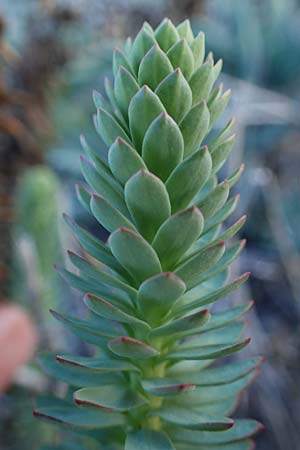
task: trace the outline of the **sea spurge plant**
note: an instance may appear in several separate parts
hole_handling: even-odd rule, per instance
[[[260,359],[234,360],[221,365],[214,362],[219,359],[243,349],[250,341],[242,336],[243,326],[240,319],[252,305],[246,304],[214,312],[213,304],[242,285],[249,278],[247,273],[233,280],[228,280],[229,266],[239,256],[245,241],[227,244],[245,223],[245,216],[224,230],[222,224],[236,208],[238,197],[229,198],[230,190],[240,177],[243,167],[238,168],[227,180],[218,181],[217,173],[225,162],[233,146],[232,120],[217,135],[209,133],[230,99],[229,91],[223,93],[222,86],[214,87],[221,69],[221,61],[215,63],[211,54],[205,57],[203,32],[194,38],[189,22],[185,21],[176,27],[168,20],[164,20],[155,31],[146,23],[132,43],[129,38],[123,50],[115,49],[113,62],[114,82],[105,84],[107,99],[97,92],[93,93],[96,106],[95,127],[109,149],[106,159],[81,138],[86,155],[82,160],[82,172],[90,188],[78,187],[78,199],[110,234],[106,245],[67,217],[67,221],[83,250],[81,255],[69,251],[69,258],[77,270],[73,273],[65,269],[59,269],[62,276],[75,288],[83,292],[88,314],[84,320],[57,312],[52,314],[84,340],[95,345],[97,349],[94,357],[42,354],[39,361],[46,371],[71,385],[72,399],[42,399],[34,415],[89,433],[103,449],[151,450],[244,450],[252,448],[251,436],[259,429],[259,424],[251,420],[233,420],[227,417],[234,407],[240,393],[255,376]]]

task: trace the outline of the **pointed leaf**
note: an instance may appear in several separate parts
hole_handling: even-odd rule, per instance
[[[164,106],[169,114],[178,123],[185,115],[189,110],[192,104],[192,92],[190,87],[188,83],[182,73],[180,68],[177,68],[165,78],[161,82],[157,87],[155,91]]]
[[[186,157],[198,149],[207,133],[209,128],[210,118],[209,111],[205,101],[202,101],[194,106],[186,115],[180,123],[180,127],[184,141],[184,156]]]
[[[146,167],[145,163],[136,150],[127,143],[127,142],[118,137],[109,150],[108,157],[109,165],[112,172],[116,178],[123,184],[127,182],[130,177],[141,169]]]
[[[199,236],[203,228],[203,218],[199,209],[193,206],[185,210],[178,212],[166,220],[161,226],[157,232],[153,241],[152,246],[156,252],[160,260],[163,270],[170,270],[186,251],[190,248],[193,243]],[[181,239],[177,239],[179,235]]]
[[[169,194],[173,213],[188,206],[193,198],[209,177],[211,169],[211,157],[206,147],[197,151],[187,158],[181,163],[179,164],[169,177],[166,183],[166,187]]]
[[[136,359],[143,359],[141,360],[152,358],[159,355],[159,351],[152,347],[138,340],[125,336],[121,336],[108,342],[108,347],[113,353],[117,355],[125,358]]]
[[[142,59],[147,52],[155,43],[155,39],[148,30],[143,27],[136,37],[132,45],[130,52],[130,59],[132,66],[136,74],[138,72],[138,68]]]
[[[159,226],[170,216],[171,208],[168,194],[165,185],[159,178],[147,171],[146,172],[143,168],[129,179],[125,186],[125,198],[127,206],[133,218],[139,232],[143,235],[145,239],[151,242]]]
[[[149,244],[138,234],[126,228],[122,228],[112,233],[109,239],[109,244],[113,254],[118,261],[131,275],[137,282],[139,284],[149,277],[161,272],[161,266],[158,258],[155,252]]]
[[[171,397],[176,395],[180,395],[194,390],[196,386],[192,384],[188,384],[177,382],[171,379],[159,378],[154,379],[146,379],[142,381],[142,386],[145,391],[152,395],[160,397]]]
[[[171,442],[165,434],[161,432],[150,430],[145,429],[133,432],[127,434],[125,446],[125,450],[175,450]]]
[[[146,403],[145,399],[135,392],[130,390],[126,387],[115,385],[108,385],[104,387],[94,387],[82,388],[74,393],[74,400],[77,405],[103,409],[115,412],[125,412],[141,406]]]
[[[226,161],[233,147],[235,139],[235,135],[232,135],[217,146],[210,150],[213,166],[213,173],[217,173]]]
[[[250,338],[240,342],[228,344],[221,345],[210,345],[202,347],[197,347],[185,348],[181,350],[171,352],[164,357],[167,359],[175,360],[186,359],[196,360],[199,359],[213,359],[229,355],[238,351],[242,349],[250,343]]]
[[[222,113],[225,109],[231,97],[231,90],[227,90],[224,94],[213,102],[210,106],[210,127],[212,127],[218,118]]]
[[[215,214],[219,210],[222,208],[228,198],[230,185],[227,180],[226,180],[221,183],[201,201],[196,204],[200,210],[204,218],[207,219]]]
[[[113,73],[116,78],[118,71],[121,66],[125,67],[133,76],[134,72],[132,67],[127,57],[123,52],[121,49],[117,48],[114,49],[113,58]]]
[[[86,187],[79,183],[75,185],[76,193],[77,198],[82,207],[88,212],[90,213],[90,204],[91,194],[86,188]]]
[[[203,100],[207,100],[209,96],[213,83],[213,64],[209,59],[197,69],[194,73],[189,81],[190,87],[192,91],[193,100],[192,104],[195,105]]]
[[[172,171],[182,159],[184,148],[183,138],[179,128],[174,120],[166,113],[162,112],[152,123],[149,127],[144,138],[142,150],[142,154],[149,170],[160,178],[165,181]]]
[[[200,32],[190,45],[193,54],[194,60],[194,65],[195,69],[198,69],[202,64],[204,59],[205,53],[205,34],[202,32]]]
[[[91,210],[94,216],[97,220],[107,231],[111,232],[115,231],[118,227],[126,227],[135,231],[135,227],[132,222],[127,219],[119,210],[114,207],[103,197],[97,194],[93,194],[91,200]]]
[[[185,291],[185,283],[172,273],[168,272],[166,273],[162,273],[145,281],[141,285],[138,292],[138,304],[144,316],[149,323],[158,323]]]
[[[97,130],[106,145],[108,146],[112,145],[112,144],[117,137],[120,137],[129,142],[129,137],[125,131],[114,118],[111,114],[104,110],[103,108],[99,107],[97,110]]]
[[[128,362],[116,359],[112,359],[107,357],[78,357],[70,355],[56,355],[56,361],[60,366],[78,368],[78,373],[83,372],[87,373],[104,374],[115,372],[132,371],[139,372],[138,368],[132,364]]]
[[[169,48],[173,46],[180,38],[180,37],[176,28],[173,24],[170,19],[165,18],[160,24],[155,31],[155,38],[159,45],[161,49],[165,52],[167,52]]]
[[[192,334],[197,330],[201,329],[210,319],[211,315],[207,309],[198,312],[173,321],[163,325],[157,328],[152,329],[149,335],[154,337],[158,336],[162,336],[169,337],[174,339],[174,337],[179,338]]]
[[[170,73],[172,72],[173,68],[168,58],[164,52],[160,48],[158,44],[154,44],[153,46],[147,53],[143,58],[141,62],[139,67],[138,76],[139,84],[142,85],[146,84],[154,91],[160,82],[162,80]]]
[[[131,134],[136,148],[139,152],[141,152],[144,136],[148,128],[152,122],[161,112],[165,111],[165,109],[159,98],[149,87],[145,85],[135,95],[132,99],[129,106],[129,121]]]
[[[133,96],[137,93],[139,89],[139,85],[131,73],[122,65],[119,69],[115,79],[114,88],[115,97],[119,107],[124,117],[127,118],[128,114],[128,110],[129,104]]]
[[[194,40],[194,36],[191,28],[190,21],[187,19],[186,19],[177,26],[177,30],[179,34],[180,37],[186,39],[188,43],[190,43]]]
[[[180,68],[186,80],[189,80],[193,72],[194,66],[194,60],[192,51],[185,39],[182,39],[177,42],[168,50],[167,55],[172,64],[175,69]]]

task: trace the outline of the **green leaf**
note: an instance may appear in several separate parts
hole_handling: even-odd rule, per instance
[[[129,178],[141,169],[146,167],[145,163],[136,150],[127,143],[127,142],[120,138],[117,138],[110,148],[108,154],[108,159],[110,168],[116,179],[123,184],[127,182]]]
[[[197,69],[194,73],[189,81],[190,87],[192,92],[193,100],[192,104],[195,105],[203,100],[207,100],[209,96],[213,83],[213,64],[209,59]]]
[[[54,354],[43,353],[38,355],[38,362],[43,371],[49,376],[60,380],[72,386],[80,387],[85,386],[96,386],[120,382],[120,372],[114,373],[113,375],[109,371],[109,375],[106,373],[102,373],[76,365],[60,364],[57,361]]]
[[[95,104],[96,109],[101,108],[108,112],[109,113],[113,116],[114,116],[114,112],[113,108],[109,102],[105,99],[101,93],[96,90],[93,90],[92,97],[93,95],[94,106]]]
[[[147,344],[136,339],[125,336],[120,336],[108,342],[108,348],[115,354],[122,357],[133,359],[143,359],[141,360],[152,358],[159,355],[159,351]]]
[[[108,385],[104,387],[94,387],[82,388],[74,393],[74,400],[77,405],[103,409],[115,412],[125,412],[144,405],[146,402],[143,397],[126,387],[115,385]]]
[[[180,130],[176,123],[166,112],[162,112],[152,123],[149,127],[145,135],[142,148],[142,152],[143,158],[146,163],[149,170],[164,181],[166,180],[172,171],[182,159],[184,148],[184,141]]]
[[[115,79],[114,88],[115,97],[119,107],[124,117],[127,118],[128,114],[128,110],[129,104],[133,96],[137,93],[140,88],[138,83],[129,71],[125,67],[121,66],[118,71],[117,75]]]
[[[176,395],[180,395],[195,389],[195,385],[176,382],[173,380],[162,378],[157,378],[155,379],[146,379],[142,381],[142,386],[145,391],[152,395],[159,397],[171,397]]]
[[[209,321],[211,316],[208,310],[206,309],[173,321],[163,325],[157,328],[152,329],[150,333],[150,337],[159,337],[163,336],[167,338],[181,338],[190,334],[194,334],[195,330],[199,330]]]
[[[183,383],[191,383],[197,386],[210,386],[226,384],[233,382],[241,378],[251,372],[255,371],[262,362],[262,358],[252,358],[245,361],[240,361],[220,366],[220,367],[211,368],[203,370],[197,373],[191,373],[193,374],[186,373],[180,377]]]
[[[186,19],[177,26],[177,30],[179,34],[180,37],[186,39],[188,43],[192,43],[194,39],[194,36],[191,28],[190,21],[187,19]]]
[[[190,109],[192,105],[192,92],[190,87],[188,83],[182,73],[181,68],[177,68],[165,78],[161,82],[157,87],[155,91],[162,103],[165,107],[170,116],[178,123],[185,115]]]
[[[219,449],[226,450],[253,450],[253,442],[249,440],[245,441],[227,444],[222,444],[222,446],[216,445],[209,446],[209,450],[221,450]],[[207,446],[204,446],[196,444],[195,446],[184,443],[185,444],[176,446],[176,450],[207,450]]]
[[[205,295],[185,305],[178,304],[174,310],[178,314],[182,314],[203,306],[214,302],[222,297],[224,297],[235,290],[243,284],[249,277],[251,273],[248,272],[237,278],[232,282],[227,285]]]
[[[232,419],[225,418],[221,417],[217,417],[201,416],[188,409],[182,408],[167,408],[165,407],[150,413],[151,416],[156,415],[163,419],[165,421],[174,425],[181,426],[194,430],[213,431],[221,431],[226,430],[232,427],[234,423]]]
[[[172,64],[174,69],[179,68],[181,69],[182,73],[186,80],[189,80],[193,72],[194,68],[194,60],[193,53],[186,40],[182,39],[177,42],[168,50],[167,55]]]
[[[200,211],[197,207],[193,206],[173,215],[164,222],[158,230],[152,243],[152,246],[156,252],[160,260],[163,270],[170,270],[174,265],[191,246],[193,243],[199,236],[203,228],[203,217]],[[179,235],[181,239],[177,239]]]
[[[160,48],[157,42],[146,54],[141,61],[139,68],[138,75],[139,85],[147,85],[154,91],[158,85],[167,75],[173,71],[173,68],[168,58],[164,52]]]
[[[162,21],[155,31],[155,38],[161,48],[166,53],[169,49],[171,47],[180,39],[180,37],[176,28],[173,24],[170,19],[165,18]]]
[[[155,39],[148,30],[143,27],[136,37],[132,45],[130,52],[130,59],[132,66],[136,74],[138,72],[138,68],[142,59],[147,52],[155,43]]]
[[[230,187],[227,179],[215,187],[205,198],[196,204],[200,210],[204,218],[207,219],[214,215],[215,213],[223,207],[228,197]]]
[[[91,294],[87,294],[83,300],[90,310],[91,310],[96,314],[104,318],[111,320],[115,320],[122,323],[126,323],[135,325],[148,330],[150,329],[149,325],[145,322],[137,318],[132,315],[127,314],[126,312],[100,297]]]
[[[128,211],[122,194],[105,178],[101,174],[97,172],[94,166],[82,156],[81,160],[81,164],[82,172],[86,180],[96,193],[104,197],[108,201],[116,208],[119,209],[124,214],[128,216]]]
[[[191,336],[179,344],[179,349],[196,347],[200,346],[217,345],[225,344],[234,342],[240,338],[245,324],[239,323],[234,323],[220,329],[212,331],[204,331],[200,330],[197,334]]]
[[[139,231],[147,241],[151,242],[160,225],[170,216],[171,208],[168,193],[164,184],[159,178],[147,171],[146,172],[143,168],[129,179],[125,186],[125,198],[127,206]]]
[[[34,410],[34,416],[36,417],[54,422],[74,428],[87,429],[95,429],[108,428],[125,425],[126,421],[125,417],[121,414],[115,413],[114,414],[101,411],[87,410],[72,406],[62,406],[60,407],[45,407]]]
[[[217,329],[235,321],[240,318],[250,310],[253,306],[253,302],[246,303],[247,304],[233,308],[228,309],[218,313],[214,313],[211,318],[209,322],[203,327],[202,331],[207,331]]]
[[[172,437],[177,440],[181,442],[191,443],[198,444],[205,446],[220,445],[223,449],[222,445],[227,443],[232,444],[236,442],[253,437],[257,432],[261,430],[261,424],[254,420],[236,420],[233,427],[230,429],[221,433],[217,432],[202,432],[198,431],[192,434],[189,430],[178,429],[174,428],[172,432]],[[227,448],[230,450],[230,447]]]
[[[247,217],[248,216],[244,215],[236,222],[230,227],[221,234],[220,234],[218,238],[222,240],[228,240],[238,233],[238,231],[242,228],[246,221]]]
[[[84,187],[81,183],[77,183],[75,186],[76,191],[76,195],[79,202],[84,209],[89,213],[91,212],[90,209],[90,203],[91,193],[87,190],[85,186]]]
[[[175,274],[181,278],[186,284],[188,288],[191,288],[197,284],[199,279],[201,278],[201,274],[216,264],[223,254],[225,249],[224,242],[222,241],[214,245],[207,248],[203,250],[198,254],[191,258],[186,262],[181,265],[175,270]]]
[[[132,222],[127,219],[119,210],[114,207],[103,197],[97,194],[93,194],[91,200],[91,210],[94,216],[97,220],[107,231],[111,232],[115,231],[118,227],[126,227],[131,229],[136,230]]]
[[[227,179],[229,183],[231,189],[237,182],[238,182],[244,170],[245,166],[244,164],[241,164],[240,167],[235,170],[231,176]]]
[[[124,67],[134,76],[134,72],[132,67],[127,57],[123,52],[123,51],[118,48],[115,48],[113,54],[113,73],[116,78],[118,71],[122,65]]]
[[[61,322],[65,325],[76,335],[90,343],[96,345],[100,346],[104,344],[106,339],[118,336],[120,334],[120,330],[115,323],[99,319],[97,323],[95,321],[79,319],[68,315],[56,312],[57,311],[49,310],[54,317],[54,318]]]
[[[167,359],[173,360],[188,359],[194,360],[201,359],[213,359],[229,355],[234,353],[242,349],[249,344],[250,340],[248,337],[248,339],[235,343],[222,344],[216,345],[211,345],[195,347],[179,349],[179,350],[171,352],[164,357]]]
[[[218,146],[226,140],[231,132],[236,119],[232,118],[226,123],[226,124],[224,128],[215,135],[214,138],[209,141],[209,148],[211,152],[212,154],[217,146]]]
[[[146,280],[141,285],[138,291],[138,297],[137,299],[138,305],[143,315],[149,323],[154,324],[159,323],[163,317],[181,296],[184,292],[186,287],[183,281],[172,273],[168,272],[166,273],[162,273]]]
[[[151,430],[144,429],[127,434],[125,446],[125,450],[175,450],[171,442],[165,433],[160,432]]]
[[[184,141],[184,156],[186,157],[198,149],[207,133],[209,128],[210,119],[210,115],[205,100],[193,106],[183,119],[180,124],[180,128]]]
[[[149,244],[138,234],[126,228],[122,228],[112,233],[109,239],[109,243],[112,253],[121,265],[128,271],[138,284],[142,283],[146,279],[156,274],[161,272],[161,266],[158,258],[155,252]]]
[[[209,147],[212,159],[213,167],[213,173],[217,173],[226,161],[233,147],[235,139],[235,135],[232,135],[221,143],[213,148]]]
[[[166,186],[170,199],[173,213],[188,206],[192,199],[207,180],[209,178],[211,169],[211,157],[206,147],[197,151],[180,163],[167,179]]]
[[[165,111],[165,109],[159,98],[149,87],[145,85],[135,95],[132,99],[129,106],[129,122],[131,134],[136,148],[139,152],[141,152],[144,136],[148,128],[152,122],[161,112]]]
[[[209,109],[210,109],[210,129],[214,124],[215,122],[222,113],[228,104],[229,101],[231,97],[231,90],[229,89],[220,97],[213,102]]]
[[[105,357],[78,357],[70,355],[57,355],[56,358],[58,365],[65,367],[70,367],[77,368],[77,373],[86,373],[90,374],[93,373],[98,375],[105,374],[110,374],[114,372],[132,371],[139,372],[138,368],[132,364],[128,362],[116,359]]]
[[[193,55],[194,61],[194,65],[195,69],[198,69],[202,64],[204,60],[205,54],[205,34],[202,32],[200,32],[190,45]]]
[[[112,145],[112,144],[117,137],[120,137],[129,142],[129,137],[125,131],[114,118],[112,115],[102,108],[100,106],[97,110],[97,119],[96,123],[98,132],[102,138],[105,144],[108,146]]]
[[[76,268],[80,270],[80,274],[88,279],[90,278],[98,283],[103,283],[107,285],[124,291],[134,299],[136,296],[136,290],[131,286],[125,282],[111,274],[102,269],[100,265],[96,266],[86,260],[73,252],[69,250],[68,253],[69,258]]]
[[[239,194],[234,197],[228,200],[222,208],[218,211],[211,217],[205,221],[204,230],[202,234],[203,235],[204,235],[217,225],[221,223],[227,219],[234,211],[235,210],[237,205],[240,198]]]

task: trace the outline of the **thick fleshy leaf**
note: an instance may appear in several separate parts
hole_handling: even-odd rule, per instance
[[[118,71],[122,65],[124,67],[134,76],[134,72],[130,62],[129,61],[127,57],[120,48],[115,48],[113,54],[113,73],[116,78]]]
[[[114,115],[114,111],[113,108],[109,102],[105,99],[101,93],[96,90],[93,90],[92,97],[93,95],[93,101],[96,108],[96,109],[101,108],[103,109],[109,113],[113,116]]]
[[[226,430],[232,427],[234,423],[232,419],[205,416],[201,416],[188,409],[182,408],[177,408],[162,408],[153,412],[149,415],[157,415],[165,421],[172,424],[185,427],[193,430],[214,431],[221,431]]]
[[[179,350],[171,352],[164,357],[172,360],[189,359],[194,360],[200,359],[213,359],[229,355],[238,351],[242,349],[250,343],[250,338],[236,343],[220,345],[212,345],[196,347],[186,348]]]
[[[197,69],[192,76],[189,82],[192,93],[193,99],[192,104],[195,105],[203,100],[207,100],[209,96],[213,83],[213,64],[209,59]]]
[[[227,90],[222,96],[218,98],[211,104],[210,109],[210,127],[212,127],[218,118],[222,113],[226,107],[231,97],[231,90]]]
[[[225,127],[220,130],[213,138],[209,140],[209,145],[208,143],[211,153],[212,151],[212,154],[216,147],[217,147],[222,143],[228,138],[232,131],[235,120],[236,119],[232,118],[226,123]]]
[[[189,43],[193,42],[194,38],[194,36],[191,28],[190,21],[187,19],[186,19],[177,26],[177,30],[179,34],[180,37],[186,39],[188,43]]]
[[[103,283],[106,285],[122,290],[132,297],[134,300],[136,296],[136,290],[130,285],[113,275],[107,272],[99,265],[98,266],[94,265],[85,259],[71,251],[68,251],[68,255],[71,261],[76,268],[80,270],[80,274],[84,278],[91,279],[98,283]]]
[[[98,132],[107,146],[111,146],[117,137],[120,137],[129,142],[129,138],[127,134],[120,124],[117,122],[113,116],[102,108],[99,107],[97,110],[97,119],[96,123]]]
[[[173,321],[154,329],[150,332],[150,336],[157,337],[163,336],[167,338],[181,338],[190,334],[193,334],[193,331],[200,329],[201,331],[201,327],[209,321],[211,316],[208,310],[204,308],[204,310],[198,312]]]
[[[94,190],[98,194],[102,196],[111,203],[114,207],[118,209],[124,214],[128,216],[128,212],[123,196],[121,192],[116,190],[116,187],[110,183],[108,179],[103,177],[100,173],[96,171],[95,167],[88,161],[82,157],[81,162],[82,172],[86,180]]]
[[[120,375],[120,371],[112,373],[102,373],[76,365],[60,364],[57,362],[53,354],[42,353],[38,357],[38,362],[42,369],[48,376],[53,377],[66,383],[72,386],[80,387],[85,386],[97,386],[121,382]]]
[[[108,385],[104,387],[94,387],[82,388],[74,393],[74,400],[77,405],[103,409],[111,411],[124,412],[128,411],[141,406],[147,403],[145,399],[137,393],[127,388],[120,385]]]
[[[125,446],[125,450],[175,450],[173,445],[167,436],[167,435],[162,432],[144,429],[127,434]]]
[[[214,148],[209,147],[211,154],[213,166],[213,173],[214,173],[218,172],[223,165],[227,159],[233,147],[235,139],[235,135],[232,135]]]
[[[188,206],[192,199],[207,180],[209,178],[212,164],[210,155],[206,147],[197,151],[187,158],[181,163],[179,164],[169,177],[166,183],[166,187],[169,194],[173,213]]]
[[[90,205],[91,193],[86,189],[87,188],[80,183],[75,184],[76,196],[79,202],[84,209],[89,213],[91,212],[90,209]]]
[[[184,156],[186,157],[198,149],[207,133],[209,127],[210,119],[209,111],[205,101],[202,101],[194,106],[185,116],[180,124],[180,128],[184,141]]]
[[[202,200],[195,205],[200,209],[204,219],[207,219],[215,214],[219,210],[220,210],[225,203],[228,197],[230,188],[229,184],[227,180],[226,180],[221,183]]]
[[[136,230],[136,229],[132,222],[125,217],[120,211],[113,206],[103,197],[97,194],[93,194],[91,200],[91,210],[94,216],[97,220],[107,231],[112,232],[121,227],[126,227],[131,229]]]
[[[147,344],[138,340],[125,336],[121,336],[108,342],[108,348],[115,354],[122,357],[127,358],[134,359],[132,360],[138,359],[142,359],[142,360],[151,358],[155,357],[159,355],[159,351]]]
[[[142,169],[129,179],[125,186],[125,198],[127,206],[133,218],[138,230],[146,240],[151,242],[160,225],[170,216],[171,208],[168,193],[164,184],[160,179],[151,173],[143,169]]]
[[[205,332],[200,331],[198,334],[189,337],[179,344],[178,348],[182,349],[185,348],[189,348],[201,346],[214,345],[221,345],[234,342],[238,340],[241,336],[244,327],[244,323],[234,323],[222,328],[217,330]]]
[[[165,112],[163,112],[155,119],[149,127],[145,135],[142,148],[142,152],[143,158],[146,163],[149,170],[161,179],[165,181],[172,171],[182,159],[184,148],[184,141],[180,129],[174,120]]]
[[[117,138],[110,148],[108,154],[108,159],[110,168],[115,177],[123,184],[127,182],[130,177],[141,169],[147,167],[137,151],[121,138]]]
[[[232,308],[227,309],[221,312],[215,313],[212,315],[210,321],[203,327],[202,331],[205,331],[217,329],[235,321],[240,318],[250,310],[253,306],[253,302],[246,303],[248,304]]]
[[[149,330],[150,328],[148,324],[132,315],[130,315],[121,309],[115,306],[109,302],[105,300],[100,297],[89,294],[87,294],[84,299],[84,301],[87,306],[91,310],[96,314],[104,318],[111,320],[115,320],[122,323],[126,323],[134,325],[144,329]]]
[[[134,144],[137,150],[141,152],[144,136],[148,128],[152,122],[161,112],[166,111],[162,103],[159,98],[149,87],[145,85],[135,95],[130,102],[128,114],[129,114],[129,121],[130,129]]]
[[[190,45],[193,54],[194,60],[194,68],[197,69],[201,66],[204,60],[205,54],[205,34],[202,32],[200,32]]]
[[[176,28],[173,24],[170,19],[165,18],[160,24],[155,31],[155,38],[159,45],[161,49],[165,52],[167,52],[171,46],[172,47],[180,38],[180,37]]]
[[[240,198],[240,197],[239,193],[234,197],[229,199],[222,208],[218,211],[213,216],[209,218],[205,221],[204,230],[202,234],[203,236],[219,224],[226,220],[234,211],[235,210]]]
[[[223,240],[227,240],[231,238],[236,235],[239,231],[244,225],[247,219],[247,217],[248,216],[244,215],[236,222],[230,227],[218,236],[219,239]]]
[[[230,429],[221,433],[217,432],[199,432],[192,433],[188,430],[178,429],[173,429],[172,433],[172,437],[181,442],[191,443],[198,444],[205,446],[218,445],[222,448],[222,444],[232,443],[236,442],[253,437],[262,428],[260,423],[254,420],[236,420],[233,427]]]
[[[126,228],[122,228],[112,233],[109,239],[109,244],[113,254],[118,261],[131,275],[136,281],[139,284],[150,277],[161,272],[161,266],[157,255],[150,245],[138,234]]]
[[[171,272],[162,273],[146,280],[141,285],[138,291],[138,297],[137,299],[138,305],[143,315],[149,323],[154,324],[160,323],[163,317],[181,296],[184,292],[186,287],[183,281]]]
[[[186,284],[188,288],[191,288],[197,284],[200,278],[202,273],[210,268],[216,264],[218,260],[222,257],[225,249],[224,242],[222,241],[216,244],[205,249],[198,254],[191,258],[186,262],[181,265],[175,270],[175,274],[181,278]]]
[[[147,52],[155,43],[155,39],[148,30],[143,27],[136,37],[132,45],[130,52],[130,59],[132,66],[136,74],[138,72],[138,68],[142,59]]]
[[[74,428],[87,429],[95,429],[108,428],[125,425],[126,421],[125,417],[121,414],[117,413],[112,414],[107,412],[90,410],[84,410],[77,407],[66,405],[67,406],[55,407],[45,407],[34,410],[34,416],[36,417],[54,422]]]
[[[192,92],[190,87],[188,83],[182,73],[180,68],[177,68],[165,78],[161,82],[156,89],[156,94],[157,94],[169,115],[178,123],[185,115],[189,110],[192,104]]]
[[[174,380],[162,378],[157,378],[153,379],[146,379],[142,381],[142,386],[145,391],[152,395],[160,397],[171,397],[176,395],[180,395],[195,389],[195,385],[188,383],[175,382]]]
[[[114,89],[116,100],[121,111],[124,117],[127,118],[128,116],[128,110],[129,104],[133,96],[137,93],[139,89],[139,85],[131,73],[123,66],[121,66],[116,76],[114,85]]]
[[[190,248],[193,243],[199,236],[203,228],[203,217],[200,211],[197,207],[193,206],[185,210],[179,212],[173,215],[162,224],[157,233],[152,243],[152,245],[160,260],[163,270],[170,270],[186,251]],[[177,239],[179,235],[181,239]]]
[[[167,55],[171,62],[174,69],[179,68],[181,69],[182,73],[186,80],[189,80],[193,72],[194,68],[194,60],[193,53],[186,40],[182,39],[177,42],[168,50]]]
[[[229,176],[227,180],[228,180],[231,189],[238,181],[239,181],[241,176],[244,171],[245,165],[243,164],[241,164],[240,167],[235,170],[232,175]]]
[[[253,442],[251,440],[248,440],[244,441],[227,444],[222,444],[221,447],[218,445],[211,445],[209,446],[209,450],[221,450],[219,449],[226,450],[253,450],[254,446]],[[179,450],[207,450],[207,446],[198,445],[198,444],[194,445],[185,443],[181,445],[180,444],[176,445],[176,449]]]
[[[239,287],[246,282],[251,273],[247,272],[230,283],[218,289],[205,295],[201,296],[197,299],[187,304],[183,305],[177,304],[173,311],[177,314],[182,314],[212,303],[222,297],[224,297],[235,290]]]
[[[70,355],[57,355],[56,358],[58,365],[66,367],[71,367],[78,369],[78,373],[82,373],[84,372],[90,374],[92,373],[97,374],[106,374],[116,372],[130,371],[139,372],[138,368],[132,364],[126,361],[119,360],[106,357],[78,357]]]
[[[154,91],[160,82],[162,80],[170,73],[173,71],[173,67],[165,53],[161,49],[157,43],[153,45],[153,46],[142,59],[139,68],[138,75],[139,85],[147,85]]]

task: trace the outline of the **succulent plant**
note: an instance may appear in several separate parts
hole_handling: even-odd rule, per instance
[[[98,92],[93,93],[96,107],[95,127],[109,149],[105,159],[82,138],[82,143],[87,156],[82,158],[82,171],[90,189],[80,185],[77,190],[79,201],[110,234],[106,245],[67,216],[66,220],[83,249],[82,256],[69,251],[69,258],[77,270],[75,274],[63,268],[57,268],[68,284],[83,292],[87,313],[84,319],[52,311],[54,317],[87,342],[96,346],[95,357],[41,354],[39,360],[45,371],[72,386],[66,399],[40,399],[34,415],[86,434],[96,443],[94,448],[137,450],[169,450],[216,449],[245,450],[252,447],[251,437],[261,426],[254,420],[233,420],[225,416],[234,408],[239,394],[254,378],[261,358],[230,361],[224,365],[214,364],[218,359],[232,354],[246,347],[250,339],[242,337],[243,325],[239,320],[250,308],[251,304],[215,311],[213,304],[246,282],[249,273],[228,281],[229,266],[239,255],[244,245],[243,241],[224,246],[243,227],[245,216],[224,230],[221,225],[235,209],[239,197],[229,198],[230,189],[238,180],[244,168],[238,168],[228,179],[218,182],[217,174],[233,147],[232,120],[218,134],[211,136],[210,131],[230,98],[230,92],[222,93],[222,86],[214,87],[222,66],[221,60],[215,64],[211,54],[205,57],[204,33],[194,37],[189,22],[185,21],[176,27],[167,18],[154,30],[146,23],[133,41],[127,40],[124,50],[115,49],[113,61],[114,83],[105,82],[107,100]]]

